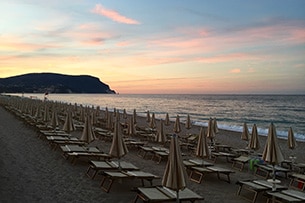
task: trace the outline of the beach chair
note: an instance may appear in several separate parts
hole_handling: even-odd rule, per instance
[[[256,168],[255,172],[254,174],[259,177],[265,178],[266,179],[270,177],[270,176],[273,172],[273,166],[268,164],[255,164]],[[284,173],[286,179],[287,177],[288,179],[288,172],[290,172],[290,170],[282,167],[280,166],[275,166],[274,168],[277,175],[280,173]]]
[[[148,154],[151,154],[152,158],[154,155],[152,147],[146,146],[140,146],[139,150],[138,151],[137,155],[143,158],[144,160],[145,158]]]
[[[64,145],[59,147],[63,151],[62,156],[66,159],[72,158],[71,162],[74,164],[75,164],[77,159],[81,157],[92,158],[99,159],[97,160],[104,159],[108,160],[112,158],[111,157],[110,155],[106,154],[101,151],[96,147],[87,147],[76,145]]]
[[[202,167],[198,166],[200,167],[191,167],[190,180],[194,181],[195,182],[200,184],[205,176],[208,174],[216,174],[218,179],[221,180],[220,175],[225,175],[227,178],[227,180],[224,180],[228,182],[228,183],[232,182],[230,180],[230,175],[235,172],[229,169],[223,168],[224,167],[214,166]]]
[[[148,181],[150,184],[151,187],[153,183],[151,182],[155,179],[161,178],[160,177],[150,173],[141,171],[139,170],[132,171],[102,171],[102,174],[101,174],[103,177],[100,185],[102,189],[108,193],[110,190],[115,180],[128,179],[137,179],[141,180],[142,186],[146,186],[144,184],[144,180]]]
[[[268,180],[245,180],[243,181],[237,181],[237,183],[239,186],[237,193],[237,195],[253,203],[255,203],[259,194],[268,191],[272,191],[273,184],[272,183],[267,181]],[[282,185],[277,184],[275,185],[278,191],[279,190],[287,189],[287,187]],[[249,192],[254,194],[252,196],[248,194],[250,193]]]
[[[272,202],[280,202],[278,203],[287,202],[292,203],[301,202],[305,202],[305,193],[300,191],[288,189],[287,190],[275,191],[276,192],[270,191],[266,192],[268,199],[267,198],[267,203]]]
[[[54,149],[56,149],[57,146],[62,145],[73,144],[81,146],[83,146],[87,144],[86,142],[82,141],[75,137],[65,136],[61,136],[55,135],[57,136],[46,136],[46,140],[49,142],[50,146]]]
[[[289,186],[291,188],[297,189],[303,191],[304,191],[305,187],[305,175],[303,174],[295,173],[290,174],[289,176],[291,180]]]
[[[131,163],[124,161],[120,161],[120,168],[118,161],[95,161],[91,160],[89,164],[89,166],[86,172],[86,175],[93,180],[98,172],[103,171],[110,171],[127,170],[129,171],[134,170],[138,170],[140,169]]]
[[[216,161],[217,161],[219,157],[225,157],[227,162],[231,163],[232,161],[230,160],[239,156],[239,155],[235,153],[227,152],[213,152],[212,151],[211,156],[214,160],[214,163],[216,163]]]
[[[176,191],[160,186],[157,186],[153,187],[144,187],[146,188],[141,187],[137,188],[137,194],[133,202],[136,203],[139,199],[143,202],[155,202],[153,203],[162,202],[176,202],[177,198],[177,194]],[[179,193],[179,198],[180,202],[185,201],[194,202],[202,200],[204,200],[204,198],[191,190],[187,188],[183,189],[185,190],[180,190]]]
[[[204,167],[213,166],[214,164],[209,162],[202,159],[189,159],[187,160],[183,160],[183,163],[189,175],[190,175],[191,171],[192,166],[193,167],[197,167],[195,166],[199,167],[203,166]]]
[[[249,162],[251,158],[247,156],[240,156],[232,159],[233,165],[232,163],[232,168],[239,169],[237,170],[242,171],[244,169],[244,165],[248,163]]]

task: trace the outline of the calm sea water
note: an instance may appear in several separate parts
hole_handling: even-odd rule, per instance
[[[173,121],[178,113],[179,114],[181,122],[185,121],[187,114],[190,114],[193,124],[198,125],[207,126],[208,119],[216,116],[219,128],[241,132],[243,123],[247,122],[250,132],[253,124],[257,124],[259,134],[263,135],[267,135],[269,125],[272,121],[276,127],[278,136],[287,137],[289,127],[293,128],[296,138],[305,142],[305,95],[162,95],[123,95],[87,94],[49,94],[49,100],[60,101],[70,103],[76,103],[91,106],[99,106],[103,110],[106,106],[110,110],[114,108],[121,110],[126,109],[130,115],[135,108],[139,116],[146,116],[146,111],[154,112],[156,117],[164,119],[167,112]],[[34,95],[41,99],[44,95]]]

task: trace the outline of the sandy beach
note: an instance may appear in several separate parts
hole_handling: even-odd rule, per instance
[[[132,202],[136,195],[136,192],[132,188],[140,186],[140,182],[132,181],[115,182],[109,194],[105,192],[100,188],[100,176],[93,180],[87,177],[85,173],[88,167],[88,161],[78,162],[74,165],[62,157],[60,150],[53,150],[49,145],[47,141],[38,137],[39,133],[37,129],[25,123],[24,121],[5,109],[4,107],[0,106],[0,202],[119,202]],[[236,171],[231,176],[231,184],[220,180],[214,175],[210,175],[206,176],[201,184],[196,183],[188,180],[188,186],[186,186],[205,198],[204,202],[211,203],[230,202],[234,203],[248,202],[236,195],[239,186],[235,183],[239,180],[257,178],[248,170],[248,166],[241,172],[232,168],[231,164],[224,159],[220,158],[216,164]],[[149,172],[162,177],[167,161],[163,161],[159,164],[151,160],[142,158],[137,155],[137,150],[133,149],[129,149],[129,153],[121,159],[130,162],[144,171]],[[246,143],[240,139],[241,133],[220,130],[216,137],[217,142],[231,146],[235,148],[245,148]],[[287,158],[293,153],[297,158],[297,162],[305,163],[305,158],[301,155],[304,151],[304,143],[299,142],[297,147],[293,152],[287,148],[287,140],[279,140],[283,155]],[[103,140],[97,140],[89,145],[97,146],[105,152],[109,151],[111,143]],[[198,134],[200,129],[198,126],[194,126],[190,130],[182,129],[181,135],[188,133]],[[138,125],[144,126],[147,125],[145,118],[139,116],[137,120]],[[260,136],[260,143],[261,147],[258,152],[262,152],[267,138]],[[183,158],[189,158],[194,157],[194,153],[182,148],[182,151],[187,155]],[[165,128],[165,132],[172,133],[173,125]],[[73,136],[80,137],[82,131],[76,131],[72,133]],[[289,179],[281,178],[283,185],[288,185]],[[266,198],[259,196],[257,202],[265,202]],[[161,179],[154,181],[154,185],[161,185]],[[156,145],[156,143],[148,143],[148,145]]]

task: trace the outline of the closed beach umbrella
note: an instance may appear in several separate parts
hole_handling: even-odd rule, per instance
[[[43,116],[43,120],[45,123],[49,121],[50,117],[49,119],[49,109],[47,105],[45,105],[44,114]]]
[[[248,148],[254,150],[258,150],[260,148],[260,144],[259,142],[257,128],[256,124],[254,124],[252,128],[252,131],[250,141],[248,145]]]
[[[156,137],[156,141],[160,143],[165,143],[166,140],[164,132],[164,122],[162,119],[160,122],[160,128],[158,132]]]
[[[152,116],[150,120],[150,126],[149,124],[150,128],[156,128],[156,124],[155,115],[156,114],[152,113]]]
[[[207,138],[211,139],[211,141],[212,143],[215,136],[215,134],[213,124],[213,120],[214,119],[210,118],[208,124],[207,134]]]
[[[91,119],[89,115],[85,117],[85,122],[81,138],[80,139],[80,140],[84,141],[88,143],[90,143],[96,139],[96,137],[92,127]]]
[[[200,130],[197,146],[196,149],[196,156],[204,158],[205,157],[209,157],[209,150],[208,145],[206,139],[205,132],[204,134],[204,129],[202,126]]]
[[[249,139],[249,132],[248,127],[246,123],[243,124],[243,129],[241,137],[242,140],[248,141]]]
[[[217,121],[215,116],[212,121],[212,124],[215,135],[216,134],[219,132]]]
[[[137,116],[136,109],[134,109],[133,114],[133,121],[135,125],[137,122]]]
[[[71,111],[67,112],[67,113],[64,125],[63,126],[63,130],[67,132],[68,133],[69,133],[75,130],[75,127],[73,122],[72,115]]]
[[[130,135],[131,136],[136,134],[135,125],[133,119],[133,117],[130,117],[129,123],[128,126],[128,135]]]
[[[175,191],[176,191],[177,195],[177,202],[179,202],[179,190],[183,190],[186,186],[186,178],[187,178],[186,174],[186,170],[182,161],[182,156],[180,151],[180,147],[178,143],[177,135],[173,135],[171,139],[171,140],[168,159],[166,167],[164,173],[162,181],[162,185]]]
[[[288,145],[289,149],[295,149],[296,146],[296,142],[292,128],[290,126],[288,133]]]
[[[124,109],[123,112],[123,118],[126,119],[127,119],[128,116],[127,115],[126,109]]]
[[[187,120],[186,118],[185,128],[187,129],[191,129],[192,126],[190,116],[191,115],[187,114]]]
[[[275,168],[274,170],[275,165],[279,164],[280,163],[284,160],[282,153],[278,144],[276,129],[273,123],[271,123],[271,125],[269,127],[267,140],[265,146],[262,157],[262,159],[266,162],[273,165],[273,179],[274,185],[273,190],[275,190]]]
[[[119,167],[120,169],[120,158],[127,154],[128,152],[127,146],[126,145],[124,141],[120,130],[120,126],[118,121],[117,120],[114,124],[114,133],[113,137],[112,142],[109,153],[112,157],[114,157],[118,158]]]
[[[54,109],[52,113],[51,124],[51,125],[55,131],[56,127],[57,128],[59,124],[58,119],[57,110]]]
[[[169,126],[170,124],[169,115],[167,112],[166,115],[164,123],[165,126]]]
[[[150,113],[151,112],[147,111],[146,120],[147,123],[150,123],[150,119],[151,121],[150,117]]]
[[[174,125],[174,132],[177,133],[181,132],[180,120],[179,115],[177,115]]]

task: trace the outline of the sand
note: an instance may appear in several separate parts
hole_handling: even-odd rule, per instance
[[[39,133],[36,128],[30,126],[0,105],[0,202],[118,202],[132,202],[136,195],[136,192],[132,188],[140,186],[140,182],[132,181],[115,182],[109,194],[105,192],[99,187],[101,176],[93,180],[87,177],[85,173],[88,167],[88,161],[79,161],[74,165],[62,157],[60,150],[53,150],[46,141],[38,137]],[[210,203],[231,202],[248,202],[236,195],[238,185],[235,184],[237,180],[256,178],[246,165],[243,173],[231,168],[231,163],[227,163],[224,159],[219,159],[216,164],[236,171],[231,176],[231,183],[218,180],[216,175],[210,175],[206,176],[201,184],[196,183],[188,180],[188,187],[205,198],[204,202]],[[166,162],[165,160],[158,164],[151,160],[140,158],[137,154],[137,150],[131,148],[129,152],[122,160],[131,162],[143,170],[162,177]],[[240,133],[221,130],[217,135],[217,141],[223,144],[227,144],[236,148],[245,148],[245,142],[240,140]],[[297,157],[297,162],[305,162],[304,157],[301,155],[304,150],[304,143],[298,143],[297,147],[293,152]],[[101,140],[97,140],[89,145],[96,145],[104,151],[108,153],[111,143]],[[280,140],[280,145],[285,156],[287,157],[292,153],[287,146],[286,140]],[[184,130],[179,134],[192,133],[199,133],[199,126],[195,126],[189,131]],[[144,118],[137,118],[139,125],[147,125]],[[266,138],[260,137],[261,148],[260,153],[263,149]],[[193,157],[192,152],[182,149],[187,155],[185,158]],[[287,185],[289,180],[284,178],[280,178],[283,184]],[[265,202],[266,198],[259,196],[257,202]],[[161,179],[153,182],[156,186],[161,184]],[[77,131],[72,133],[75,136],[80,136],[81,132]],[[173,127],[164,128],[166,132],[170,132]],[[149,143],[151,146],[156,144]]]

